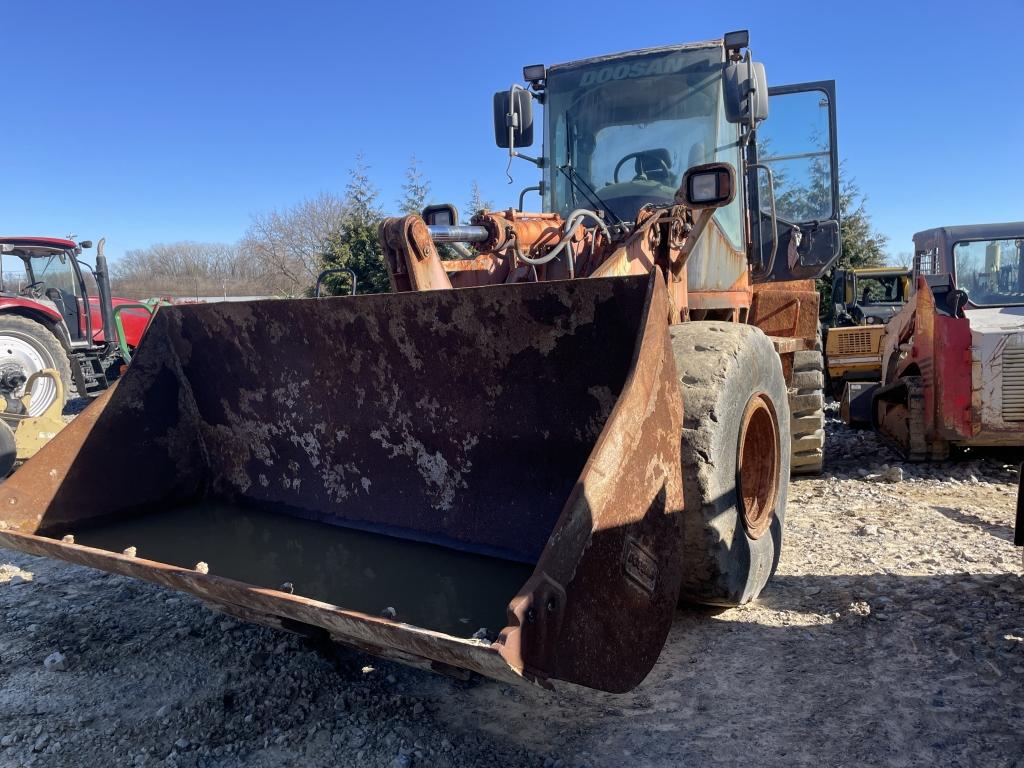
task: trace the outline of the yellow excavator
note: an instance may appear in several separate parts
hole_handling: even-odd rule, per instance
[[[847,382],[878,382],[881,377],[881,353],[880,344],[888,320],[901,310],[910,295],[911,270],[901,267],[881,267],[843,270],[834,270],[830,301],[826,310],[824,340],[827,377],[830,393],[836,397],[841,397]]]

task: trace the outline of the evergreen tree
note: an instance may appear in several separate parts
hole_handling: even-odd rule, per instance
[[[484,200],[477,180],[473,179],[471,187],[471,195],[466,208],[465,217],[467,221],[474,215],[482,210],[494,210],[494,203],[488,200]]]
[[[821,297],[820,310],[824,313],[830,300],[833,274],[836,269],[852,269],[884,266],[887,261],[886,248],[888,241],[887,236],[875,230],[866,208],[867,198],[853,179],[848,179],[841,182],[840,189],[841,243],[841,252],[836,261],[817,283],[818,291]]]
[[[355,165],[349,169],[349,179],[345,189],[345,202],[347,209],[346,218],[351,222],[362,224],[376,223],[382,215],[378,199],[379,191],[369,178],[369,167],[365,160],[365,156],[360,151],[355,158]]]
[[[337,231],[331,233],[324,243],[321,261],[323,269],[346,267],[357,273],[358,293],[377,293],[390,291],[390,284],[380,247],[377,233],[378,227],[383,218],[378,199],[379,191],[369,178],[369,168],[361,152],[355,159],[355,164],[349,171],[349,178],[345,193],[345,214]],[[346,294],[350,291],[349,278],[342,274],[330,276],[325,282],[326,292],[333,295]]]
[[[420,214],[427,203],[430,191],[430,185],[419,168],[419,162],[414,154],[410,159],[410,163],[405,175],[406,179],[402,187],[403,193],[402,199],[398,201],[400,211],[405,214]]]

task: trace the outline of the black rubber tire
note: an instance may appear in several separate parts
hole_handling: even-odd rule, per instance
[[[43,368],[52,368],[58,371],[63,385],[65,402],[73,392],[70,366],[67,352],[61,342],[47,326],[25,317],[9,314],[0,314],[0,347],[4,336],[14,337],[31,345],[43,361]],[[39,408],[38,403],[33,403],[32,410]],[[4,350],[0,348],[0,356],[4,355]],[[35,371],[25,371],[29,374]]]
[[[0,421],[0,479],[6,478],[11,472],[16,461],[17,449],[15,436],[11,428],[6,422]]]
[[[825,375],[824,359],[820,349],[794,352],[792,383],[789,390],[789,400],[792,417],[791,427],[792,441],[792,475],[818,475],[822,473],[825,441],[824,423]]]
[[[685,568],[679,602],[731,607],[755,600],[778,566],[790,472],[790,418],[786,384],[780,359],[770,340],[757,327],[725,322],[689,322],[670,328],[672,350],[680,376],[684,405],[682,460],[685,511],[683,528]],[[737,471],[740,431],[747,404],[759,392],[766,397],[774,411],[778,445],[778,477],[769,527],[760,537],[752,538],[743,522],[739,496]]]

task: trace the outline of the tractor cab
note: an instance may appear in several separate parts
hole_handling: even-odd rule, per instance
[[[12,256],[20,260],[24,278],[17,273],[3,272],[0,281],[0,296],[17,297],[57,313],[67,334],[69,343],[76,345],[88,345],[95,335],[102,337],[102,322],[98,312],[85,312],[85,305],[95,303],[89,301],[90,295],[78,258],[84,249],[93,246],[89,240],[81,243],[57,238],[8,238],[0,243],[0,258]]]
[[[74,388],[81,395],[98,395],[118,373],[113,366],[124,357],[120,347],[136,345],[149,320],[149,313],[137,311],[138,304],[111,297],[102,239],[97,248],[95,269],[79,258],[83,251],[92,247],[92,242],[48,237],[0,236],[0,393],[9,399],[19,399],[26,393],[26,384],[36,372],[48,369],[57,371],[63,387],[57,387],[50,379],[38,379],[31,389],[30,416],[44,412],[60,388],[67,394]],[[114,304],[127,305],[121,318],[115,311]]]

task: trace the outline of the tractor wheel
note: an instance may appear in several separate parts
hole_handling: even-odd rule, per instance
[[[792,381],[789,391],[789,401],[791,414],[792,456],[792,475],[816,475],[822,473],[825,437],[824,426],[824,361],[820,349],[794,352]]]
[[[679,601],[722,606],[736,606],[756,598],[778,565],[790,471],[790,419],[786,384],[779,357],[769,339],[757,327],[725,322],[691,322],[671,327],[671,342],[683,393],[682,469],[684,485],[683,549],[686,566]]]
[[[5,383],[16,377],[22,377],[22,381],[37,371],[49,368],[55,369],[60,375],[64,387],[65,397],[72,391],[70,366],[67,353],[60,341],[45,325],[21,316],[7,314],[0,316],[0,387],[11,389]],[[40,416],[56,397],[56,386],[50,378],[40,378],[33,386],[31,403],[28,412],[30,416]],[[24,385],[14,388],[13,395],[19,398],[24,392]]]
[[[16,461],[17,453],[17,447],[14,433],[10,426],[5,422],[0,419],[0,479],[7,477],[11,472]]]

